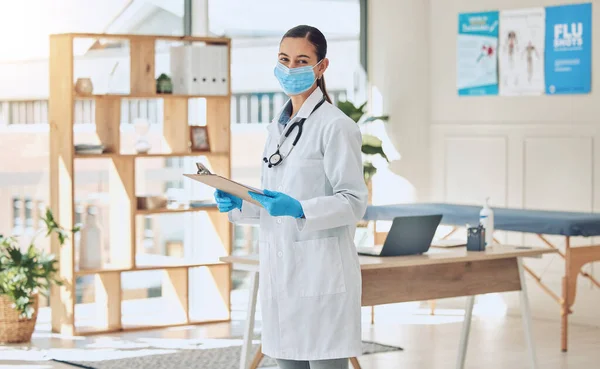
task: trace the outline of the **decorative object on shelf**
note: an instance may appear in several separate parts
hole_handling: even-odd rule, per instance
[[[214,207],[216,207],[216,204],[214,200],[212,199],[209,199],[205,200],[194,200],[190,201],[189,206],[192,208]]]
[[[87,154],[91,155],[96,154],[101,154],[104,152],[105,146],[101,144],[76,144],[75,147],[75,152],[78,154]]]
[[[190,126],[190,131],[191,147],[192,151],[210,151],[210,146],[208,132],[208,128],[205,126]]]
[[[144,118],[136,118],[134,122],[134,127],[138,137],[135,144],[135,149],[137,153],[142,154],[148,153],[151,148],[151,145],[147,138],[148,133],[150,128],[150,124],[148,120]]]
[[[371,116],[365,115],[366,102],[357,107],[349,101],[338,101],[337,106],[342,111],[355,122],[360,125],[364,125],[379,120],[388,122],[389,116]],[[375,155],[379,155],[387,161],[389,162],[389,160],[382,148],[382,140],[375,136],[370,134],[363,133],[362,138],[362,146],[361,150],[363,154],[370,156]],[[369,182],[374,174],[376,173],[377,169],[367,157],[363,164],[365,182]]]
[[[61,246],[65,243],[71,233],[79,232],[76,226],[72,231],[66,230],[57,224],[50,210],[46,210],[46,215],[42,218],[46,227],[33,236],[26,251],[22,251],[17,238],[0,236],[0,323],[0,343],[21,343],[30,341],[37,320],[38,304],[38,298],[39,294],[47,295],[52,284],[61,285],[62,281],[58,277],[58,263],[54,256],[37,249],[35,245],[36,238],[42,233],[48,236],[56,234]]]
[[[167,189],[166,193],[167,199],[167,209],[175,210],[182,209],[186,209],[190,206],[184,199],[184,190],[181,188],[176,188],[170,187],[172,188]]]
[[[89,204],[86,209],[86,218],[82,228],[81,229],[80,248],[79,267],[80,270],[93,269],[99,269],[102,267],[103,261],[102,255],[104,250],[103,245],[103,232],[100,226],[97,218],[98,212],[98,207],[94,204]]]
[[[178,240],[169,240],[171,241],[166,241],[166,252],[167,256],[179,258],[183,258],[184,256],[184,246],[182,241]]]
[[[164,73],[163,73],[157,78],[156,83],[156,93],[161,94],[172,94],[173,92],[173,85],[172,81],[170,77]]]
[[[93,86],[92,82],[90,78],[79,78],[76,80],[75,87],[75,91],[77,95],[83,96],[87,96],[92,95],[93,91]]]
[[[137,196],[137,210],[148,210],[167,209],[167,204],[168,198],[164,195],[149,195],[145,196]]]

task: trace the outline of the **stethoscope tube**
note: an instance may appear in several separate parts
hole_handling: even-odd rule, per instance
[[[290,155],[299,140],[302,135],[303,130],[303,126],[307,118],[311,116],[325,101],[325,97],[323,97],[311,112],[308,117],[300,119],[300,120],[291,124],[291,125],[285,132],[282,140],[278,143],[276,152],[269,156],[269,158],[263,156],[263,162],[267,164],[269,168],[279,165],[286,157]],[[298,131],[293,141],[290,149],[285,157],[280,153],[280,147],[285,141],[296,127],[298,127]]]

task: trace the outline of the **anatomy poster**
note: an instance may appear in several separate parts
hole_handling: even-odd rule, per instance
[[[545,68],[546,94],[576,94],[589,93],[591,88],[591,59],[592,37],[592,3],[550,7],[546,8],[546,55]]]
[[[459,95],[498,95],[498,87],[497,57],[499,12],[483,12],[481,13],[469,13],[459,14],[458,25],[457,58],[457,87]]]
[[[499,75],[500,95],[542,95],[545,89],[544,75],[545,19],[545,8],[531,8],[525,9],[502,11],[500,15],[499,51]]]

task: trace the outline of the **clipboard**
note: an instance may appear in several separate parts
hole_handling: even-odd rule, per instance
[[[183,174],[187,177],[212,187],[223,191],[229,193],[255,205],[262,207],[260,203],[251,198],[248,191],[264,195],[263,191],[231,180],[226,178],[212,173],[201,163],[196,163],[198,170],[198,174]]]

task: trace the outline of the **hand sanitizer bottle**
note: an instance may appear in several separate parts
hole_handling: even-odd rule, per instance
[[[493,244],[494,222],[494,214],[492,210],[489,205],[489,197],[488,197],[483,208],[480,212],[480,223],[485,229],[485,242],[486,246],[490,246]]]

